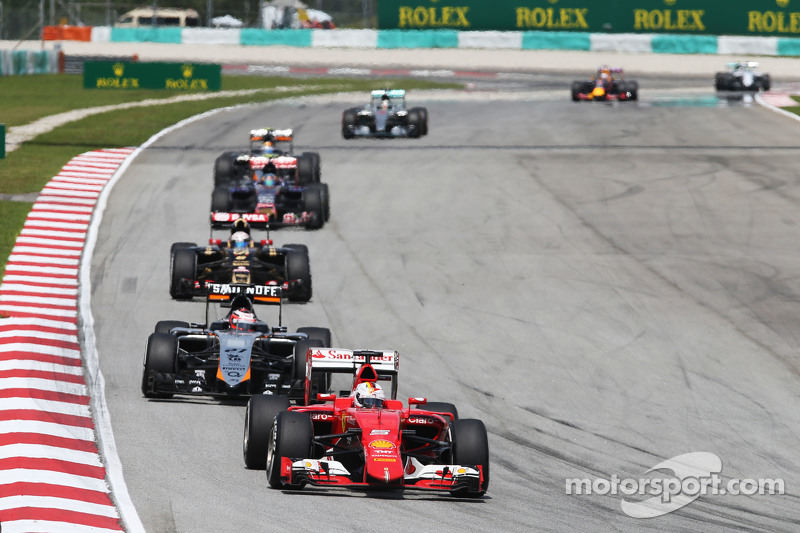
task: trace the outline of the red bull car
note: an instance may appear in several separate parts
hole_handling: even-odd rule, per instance
[[[626,80],[623,73],[623,69],[604,66],[598,69],[597,74],[587,81],[573,81],[571,88],[571,96],[573,101],[632,101],[638,100],[638,82],[634,80]]]
[[[453,496],[477,498],[485,495],[489,482],[489,456],[487,430],[479,419],[459,419],[455,406],[449,403],[429,402],[424,398],[409,398],[407,404],[395,399],[398,353],[393,351],[358,351],[327,348],[310,348],[308,352],[307,384],[313,381],[317,373],[346,372],[354,374],[353,388],[347,395],[317,394],[315,405],[290,406],[285,397],[259,395],[251,397],[246,414],[243,449],[245,465],[253,469],[266,469],[269,486],[276,489],[302,489],[305,485],[365,489],[416,489],[442,492]],[[379,381],[391,381],[390,394],[383,394]],[[311,390],[309,386],[306,404],[311,403]]]

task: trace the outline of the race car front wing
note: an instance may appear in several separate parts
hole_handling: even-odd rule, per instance
[[[408,489],[459,492],[477,492],[483,482],[483,466],[447,465],[423,465],[414,459],[410,459],[411,468],[407,467],[404,479],[404,488]],[[343,464],[337,461],[320,459],[302,459],[294,460],[284,457],[281,464],[281,478],[284,484],[295,486],[306,484],[317,486],[340,486],[352,488],[377,488],[383,486],[377,483],[369,483],[354,480],[354,475],[345,468]]]

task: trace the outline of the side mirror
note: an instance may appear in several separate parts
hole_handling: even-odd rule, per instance
[[[209,240],[209,244],[212,245],[217,245],[217,246],[221,245],[221,239],[211,238]]]
[[[408,400],[408,404],[409,406],[416,405],[425,405],[427,402],[427,398],[416,397],[414,398],[409,398]]]
[[[332,393],[318,393],[317,396],[317,400],[320,401],[333,401],[336,399],[336,395]]]

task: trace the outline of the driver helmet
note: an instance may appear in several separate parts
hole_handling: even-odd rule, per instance
[[[353,392],[354,403],[356,407],[364,408],[377,409],[382,408],[385,398],[383,390],[379,384],[371,382],[363,382],[358,384]]]
[[[235,231],[231,236],[231,241],[233,249],[244,249],[249,245],[250,241],[250,236],[247,232],[243,231]]]
[[[268,187],[272,187],[276,186],[277,182],[277,178],[275,174],[271,172],[267,172],[263,174],[261,182],[264,186]]]
[[[240,309],[233,311],[230,316],[230,329],[241,332],[255,331],[255,316],[252,312],[245,308],[240,308]]]
[[[269,155],[274,154],[275,150],[271,141],[265,141],[263,145],[262,151],[264,155]]]

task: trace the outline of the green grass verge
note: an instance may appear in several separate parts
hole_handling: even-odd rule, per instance
[[[3,222],[0,226],[0,256],[3,260],[0,264],[0,278],[4,274],[5,270],[6,261],[13,247],[26,218],[33,204],[24,202],[0,201],[0,218]]]

